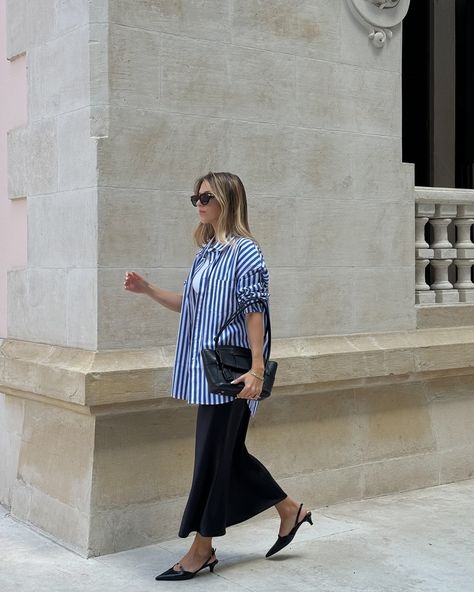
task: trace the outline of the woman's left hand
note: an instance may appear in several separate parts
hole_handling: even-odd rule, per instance
[[[237,396],[237,398],[252,399],[252,400],[259,399],[260,394],[262,390],[263,382],[248,372],[236,378],[238,379],[233,380],[231,384],[244,383],[244,387],[241,392]]]

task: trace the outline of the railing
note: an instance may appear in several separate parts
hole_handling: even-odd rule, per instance
[[[474,190],[415,187],[416,226],[415,244],[416,266],[416,304],[429,304],[474,303],[474,284],[473,280],[474,252],[473,232],[474,218]]]

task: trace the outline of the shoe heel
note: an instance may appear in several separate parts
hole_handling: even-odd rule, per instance
[[[311,525],[313,525],[312,516],[311,518],[311,513],[308,513],[306,519]]]
[[[214,570],[215,566],[218,562],[217,558],[215,561],[210,564],[209,563],[210,572],[214,572]]]

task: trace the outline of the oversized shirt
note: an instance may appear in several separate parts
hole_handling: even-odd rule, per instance
[[[220,404],[234,401],[233,397],[209,392],[201,357],[201,349],[206,348],[214,348],[214,338],[227,319],[244,303],[249,302],[258,297],[268,302],[269,294],[268,290],[269,276],[261,250],[255,242],[245,237],[235,237],[230,244],[210,241],[198,251],[185,283],[180,318],[172,383],[172,397],[186,400],[191,404]],[[264,305],[259,301],[248,306],[224,331],[219,340],[220,345],[232,345],[250,348],[245,319],[247,312],[264,312]],[[256,413],[259,401],[247,400],[252,416]],[[268,337],[265,326],[264,355],[265,361],[268,356]],[[193,277],[200,271],[198,290],[193,289]]]

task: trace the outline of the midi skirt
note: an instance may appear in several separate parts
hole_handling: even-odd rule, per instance
[[[223,536],[227,527],[242,522],[282,501],[287,496],[262,463],[248,452],[244,444],[250,417],[250,411],[246,399],[236,399],[229,403],[210,405],[199,404],[196,427],[195,460],[191,489],[179,530],[179,537],[185,538],[194,531],[206,537]]]

